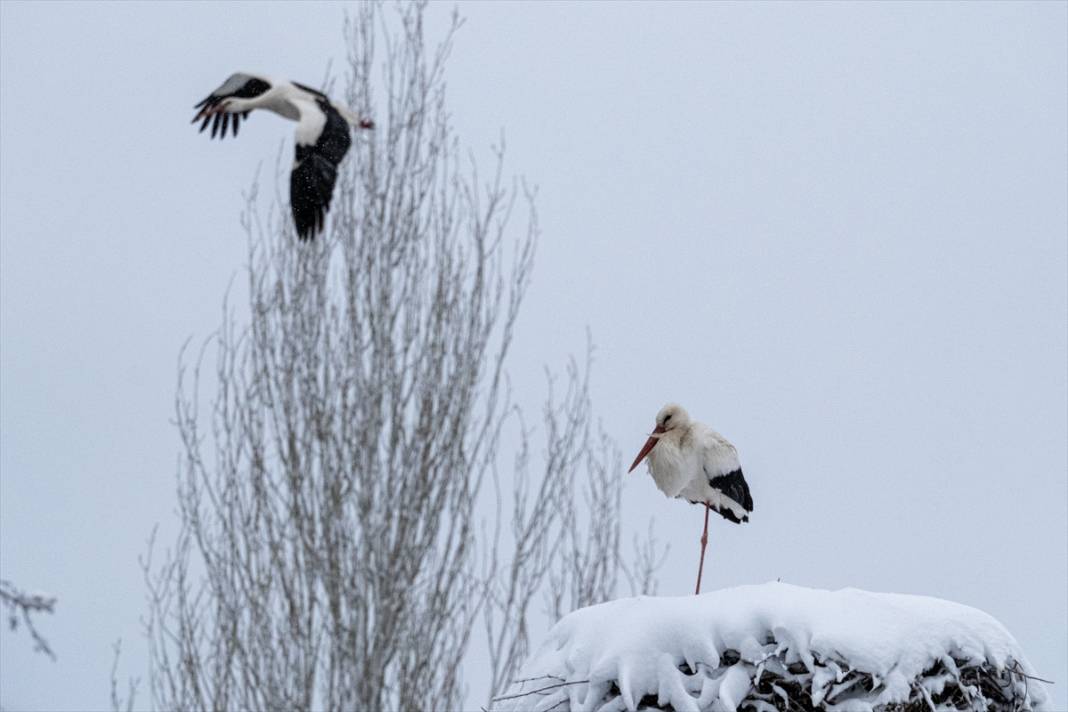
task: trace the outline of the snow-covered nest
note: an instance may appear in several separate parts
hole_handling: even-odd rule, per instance
[[[560,712],[671,709],[681,712],[800,710],[881,710],[897,712],[928,710],[1043,710],[1050,703],[1014,638],[997,620],[977,609],[930,597],[874,593],[853,589],[826,591],[776,583],[733,588],[689,597],[643,597],[623,599],[575,611],[559,621],[509,690],[494,701],[494,712]]]

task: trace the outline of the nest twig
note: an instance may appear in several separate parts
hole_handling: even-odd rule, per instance
[[[1035,682],[1051,682],[1025,672],[1018,660],[1010,660],[1002,667],[989,662],[947,656],[931,665],[911,682],[909,699],[901,702],[877,703],[885,689],[885,681],[875,674],[854,668],[844,656],[813,657],[811,668],[800,662],[787,663],[788,649],[769,640],[765,655],[757,661],[746,661],[737,651],[727,650],[717,665],[679,663],[678,669],[684,687],[696,701],[705,685],[718,680],[731,665],[743,664],[749,672],[751,683],[748,693],[738,707],[739,712],[814,712],[830,705],[866,707],[870,705],[878,712],[929,712],[933,710],[995,710],[1007,712],[1021,712],[1032,709],[1031,689]],[[589,680],[568,680],[552,675],[524,679],[518,689],[494,700],[494,710],[541,708],[540,702],[549,702],[555,712],[567,712],[570,697],[555,693],[550,703],[545,697],[565,686],[588,684]],[[618,684],[605,685],[604,697],[593,708],[624,709]],[[638,709],[674,709],[671,704],[660,701],[654,693],[637,700]],[[539,683],[528,690],[522,689],[535,680]]]

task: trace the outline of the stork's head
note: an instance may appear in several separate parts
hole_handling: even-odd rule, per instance
[[[690,420],[688,413],[683,407],[677,404],[672,403],[664,406],[658,413],[656,417],[656,428],[653,432],[666,432],[689,424]]]
[[[652,450],[663,435],[671,431],[686,426],[691,422],[687,411],[679,405],[673,403],[664,406],[657,414],[655,428],[629,469],[628,473],[634,470]]]

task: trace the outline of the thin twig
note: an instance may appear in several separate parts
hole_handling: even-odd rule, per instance
[[[587,680],[563,682],[555,685],[548,686],[522,693],[518,693],[510,695],[501,696],[493,698],[493,701],[501,701],[523,697],[536,694],[540,694],[546,691],[556,689],[571,685],[590,683],[588,679]]]

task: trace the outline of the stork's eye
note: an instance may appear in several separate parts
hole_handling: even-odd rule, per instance
[[[665,425],[667,421],[671,419],[672,416],[669,413],[664,419],[664,420]]]

